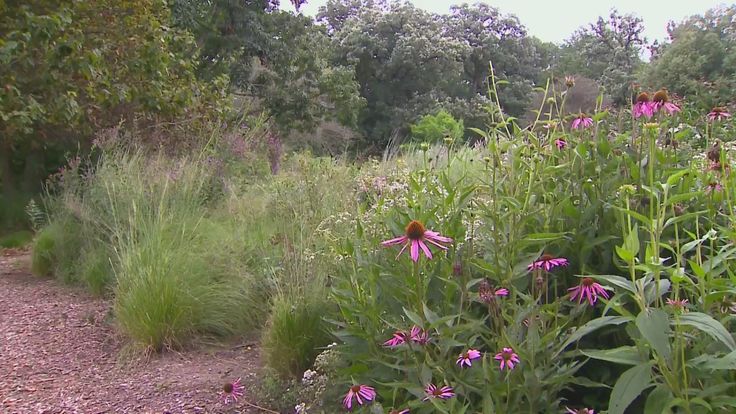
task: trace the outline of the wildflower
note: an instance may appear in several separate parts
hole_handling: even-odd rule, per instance
[[[490,284],[487,280],[482,280],[479,285],[479,292],[478,292],[480,300],[485,303],[489,303],[493,302],[496,297],[503,297],[508,296],[509,292],[506,288],[493,289]]]
[[[713,192],[720,192],[723,188],[721,184],[716,182],[713,182],[709,183],[705,190],[705,194],[709,194]]]
[[[688,299],[674,299],[668,298],[666,301],[667,304],[676,310],[682,311],[686,311],[686,307],[688,303]]]
[[[430,383],[425,388],[426,397],[422,400],[426,401],[430,399],[447,399],[451,398],[455,396],[455,394],[450,386],[444,386],[440,388]]]
[[[556,139],[555,142],[555,144],[558,150],[562,150],[563,149],[567,146],[567,142],[563,139]]]
[[[460,354],[456,362],[456,364],[461,367],[465,366],[470,367],[472,366],[472,361],[481,357],[481,353],[477,350],[473,349],[469,349],[465,352]]]
[[[637,96],[636,101],[632,110],[632,114],[636,120],[637,119],[643,116],[647,118],[651,118],[653,116],[654,110],[648,94],[646,92],[642,92]]]
[[[406,250],[407,247],[411,246],[410,253],[412,259],[415,263],[419,260],[419,254],[420,247],[428,259],[432,259],[432,254],[426,243],[430,243],[444,250],[448,248],[440,243],[448,243],[453,242],[451,238],[445,237],[436,232],[426,229],[420,221],[414,220],[407,225],[405,231],[405,235],[400,237],[384,241],[381,244],[385,246],[404,244],[397,257]]]
[[[410,338],[412,342],[422,345],[429,343],[429,333],[423,330],[419,327],[415,325],[412,328],[410,332]]]
[[[572,128],[575,129],[581,129],[589,127],[593,125],[593,121],[592,118],[586,116],[584,113],[580,113],[577,118],[574,119],[572,123]]]
[[[346,409],[351,410],[353,405],[353,399],[355,399],[359,405],[363,405],[365,400],[365,402],[373,401],[376,396],[376,392],[372,387],[364,385],[353,385],[348,391],[346,395],[343,400],[343,404]]]
[[[544,269],[545,271],[549,271],[553,268],[559,266],[567,266],[569,263],[567,259],[562,257],[556,258],[548,254],[544,254],[536,261],[535,261],[526,267],[529,271],[537,269]]]
[[[652,101],[653,105],[653,111],[657,113],[660,109],[664,108],[667,113],[671,115],[675,113],[680,111],[680,108],[672,102],[669,102],[669,97],[666,89],[663,88],[656,92],[653,97]]]
[[[706,154],[708,159],[712,162],[720,162],[722,150],[721,151],[720,141],[716,140]]]
[[[405,343],[406,341],[406,336],[407,336],[405,332],[397,331],[392,335],[392,337],[383,343],[384,346],[389,347],[396,347]]]
[[[503,350],[495,355],[494,359],[500,361],[500,370],[506,369],[509,370],[513,370],[516,364],[520,362],[518,355],[509,347],[505,347]]]
[[[584,277],[579,285],[567,290],[571,292],[570,296],[570,300],[574,300],[577,298],[578,303],[581,303],[584,298],[586,298],[591,306],[595,304],[599,294],[607,299],[609,298],[608,294],[602,286],[589,277]]]
[[[707,115],[707,119],[712,122],[715,121],[719,121],[724,120],[732,116],[731,115],[726,108],[722,107],[714,107]]]
[[[587,408],[583,408],[575,410],[568,407],[566,407],[566,413],[571,414],[595,414],[595,410]]]
[[[575,86],[575,80],[574,76],[565,76],[565,86],[566,84],[567,88],[571,88]]]
[[[295,409],[295,414],[306,414],[308,413],[307,408],[305,403],[300,403],[294,407]]]
[[[236,402],[238,398],[243,396],[245,387],[241,383],[241,378],[239,378],[233,382],[229,382],[224,384],[223,389],[221,395],[224,401],[224,404],[228,404],[232,402]]]
[[[727,164],[722,164],[722,163],[718,161],[716,162],[711,162],[708,167],[707,171],[719,172],[717,173],[724,172],[729,173],[731,167]]]

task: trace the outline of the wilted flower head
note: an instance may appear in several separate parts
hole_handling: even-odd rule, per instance
[[[585,114],[581,113],[573,120],[572,124],[572,128],[575,129],[581,129],[589,127],[593,125],[593,119],[589,117]]]
[[[388,246],[402,244],[404,245],[397,256],[397,259],[409,246],[411,259],[415,262],[419,261],[420,248],[428,259],[432,259],[432,254],[426,243],[430,243],[446,251],[447,247],[440,243],[451,243],[453,239],[440,235],[439,233],[426,229],[422,223],[417,220],[413,220],[407,226],[405,230],[405,235],[400,237],[384,241],[380,244],[383,246]]]
[[[464,352],[460,354],[456,362],[456,364],[461,367],[465,366],[470,367],[472,366],[472,361],[481,357],[480,351],[471,348]]]
[[[721,184],[717,182],[712,182],[710,183],[709,183],[705,190],[705,194],[709,194],[713,192],[718,192],[722,191],[723,188]]]
[[[548,254],[544,254],[537,260],[530,264],[527,268],[529,271],[537,269],[544,269],[545,271],[549,271],[553,268],[559,266],[567,266],[569,263],[567,259],[562,257],[556,258]]]
[[[584,277],[578,286],[568,289],[571,293],[569,299],[573,301],[577,299],[578,303],[580,303],[586,298],[591,306],[593,306],[597,300],[599,294],[607,299],[609,298],[608,294],[602,286],[589,277]]]
[[[449,386],[438,387],[430,383],[425,388],[426,397],[423,400],[425,401],[431,399],[447,399],[451,398],[455,396],[453,389]]]
[[[671,306],[673,309],[678,310],[682,310],[686,311],[686,308],[688,303],[688,299],[676,299],[668,298],[666,301],[667,305]]]
[[[515,365],[520,362],[518,355],[509,347],[505,347],[502,351],[496,354],[494,358],[495,360],[500,361],[499,367],[502,371],[504,369],[510,370],[514,369]]]
[[[506,288],[502,288],[494,289],[488,281],[484,279],[480,283],[478,292],[480,300],[485,303],[490,303],[494,301],[498,297],[503,297],[508,296],[509,292]]]
[[[372,401],[376,397],[376,393],[373,387],[363,385],[355,385],[350,387],[346,395],[343,400],[343,404],[347,410],[351,410],[353,405],[353,400],[356,400],[359,405]]]
[[[663,108],[664,108],[667,113],[671,115],[675,113],[680,111],[679,107],[673,103],[669,101],[669,96],[667,90],[664,88],[656,92],[652,100],[653,102],[653,108],[654,112],[656,112]]]
[[[224,383],[221,395],[224,401],[224,404],[228,404],[232,402],[236,402],[238,398],[243,396],[245,387],[241,383],[241,378],[239,378],[232,382]]]
[[[574,76],[565,76],[565,86],[566,84],[567,88],[571,88],[575,86],[575,80]]]
[[[732,116],[731,115],[728,111],[727,108],[721,107],[714,107],[708,114],[707,116],[708,120],[712,122],[715,121],[719,121],[724,120]]]

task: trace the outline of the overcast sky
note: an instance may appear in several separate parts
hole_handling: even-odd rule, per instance
[[[663,40],[666,36],[666,25],[669,20],[679,21],[694,14],[702,14],[710,8],[727,3],[722,0],[495,0],[485,2],[500,9],[504,13],[516,15],[527,28],[530,34],[536,36],[545,41],[561,42],[579,27],[596,20],[598,16],[607,15],[611,8],[616,8],[623,13],[633,13],[643,18],[647,30],[645,34],[650,41],[656,39]],[[463,1],[442,0],[411,0],[414,4],[427,10],[439,13],[448,13],[450,5],[461,3]],[[325,4],[327,0],[309,0],[301,9],[302,13],[314,16],[319,8]],[[288,0],[281,0],[281,7],[288,10],[294,10]],[[467,1],[472,4],[476,1]]]

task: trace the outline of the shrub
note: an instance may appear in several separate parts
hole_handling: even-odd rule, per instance
[[[283,377],[300,377],[305,370],[312,366],[315,358],[332,339],[326,328],[323,318],[330,306],[324,298],[312,293],[305,296],[293,294],[280,294],[275,297],[271,310],[271,314],[263,335],[263,347],[265,355],[266,363]]]
[[[16,231],[1,237],[0,238],[0,248],[15,248],[22,247],[30,243],[33,239],[33,235],[30,231],[24,230]]]
[[[450,113],[444,110],[441,110],[433,115],[425,115],[415,124],[411,125],[411,131],[413,139],[420,142],[435,143],[440,142],[445,138],[450,138],[456,141],[460,140],[464,134],[464,128],[463,121],[455,120]]]
[[[33,273],[39,276],[48,276],[52,275],[55,260],[54,255],[55,244],[57,239],[58,225],[55,223],[44,228],[36,235],[33,246],[32,253],[31,269]]]

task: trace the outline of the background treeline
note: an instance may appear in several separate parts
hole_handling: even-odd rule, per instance
[[[601,90],[613,105],[627,105],[638,87],[663,87],[706,108],[733,100],[736,65],[736,6],[718,8],[670,25],[668,41],[649,43],[643,36],[644,21],[615,11],[576,31],[561,46],[532,37],[518,19],[484,3],[455,5],[445,14],[430,13],[404,1],[330,0],[315,19],[278,9],[278,1],[250,0],[104,0],[89,2],[42,0],[0,1],[0,138],[1,228],[21,220],[30,195],[38,191],[43,178],[56,171],[70,155],[88,151],[96,131],[117,126],[136,130],[135,137],[148,147],[180,152],[201,144],[206,130],[243,123],[254,117],[264,120],[270,132],[264,139],[283,141],[291,149],[309,148],[317,154],[374,155],[412,135],[410,126],[425,115],[446,114],[463,121],[465,127],[483,127],[490,111],[529,119],[547,79],[575,75],[581,100],[569,100],[570,112],[589,109]],[[501,109],[494,104],[487,83],[491,61],[498,81]],[[647,48],[651,53],[651,63],[641,60]]]

